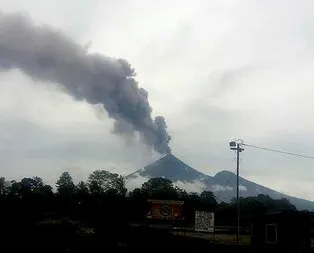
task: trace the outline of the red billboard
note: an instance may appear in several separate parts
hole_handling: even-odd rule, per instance
[[[182,208],[184,201],[164,200],[155,200],[149,199],[148,202],[151,203],[151,207],[149,213],[147,214],[147,218],[152,219],[159,219],[176,220],[180,220],[184,219],[183,215]]]

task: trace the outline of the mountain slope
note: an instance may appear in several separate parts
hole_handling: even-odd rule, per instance
[[[191,182],[195,180],[200,180],[211,179],[211,177],[200,172],[194,169],[177,158],[173,154],[169,154],[145,167],[127,176],[127,179],[130,178],[139,176],[152,178],[155,177],[164,177],[169,179],[173,181],[184,181]]]
[[[230,202],[230,200],[236,196],[236,175],[229,171],[224,170],[218,173],[213,177],[200,172],[191,167],[180,160],[172,154],[169,154],[164,157],[131,174],[126,177],[127,181],[137,180],[137,179],[142,178],[141,184],[148,178],[159,177],[164,177],[169,179],[182,188],[192,191],[199,191],[208,190],[213,192],[219,202]],[[286,198],[300,210],[314,210],[314,202],[286,195],[278,192],[271,189],[255,183],[244,178],[240,177],[239,181],[240,187],[240,196],[243,197],[256,196],[259,194],[263,194],[268,195],[272,198],[277,199],[282,198]]]
[[[240,197],[258,196],[256,195],[261,194],[267,195],[274,199],[286,198],[294,205],[300,210],[314,210],[314,201],[305,200],[300,198],[293,197],[276,191],[261,185],[255,183],[244,178],[240,177],[239,179],[240,191]],[[229,186],[231,190],[220,193],[221,195],[220,200],[223,201],[228,202],[236,196],[236,174],[229,171],[221,171],[214,176],[215,181],[220,184],[227,186]],[[217,197],[217,192],[216,195]]]

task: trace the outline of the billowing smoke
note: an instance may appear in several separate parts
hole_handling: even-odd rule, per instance
[[[79,100],[85,100],[91,104],[102,104],[109,117],[114,119],[114,132],[120,135],[134,136],[138,134],[142,142],[161,154],[170,153],[169,143],[170,137],[167,132],[167,126],[164,118],[160,116],[153,119],[151,115],[152,109],[149,104],[147,91],[139,87],[135,78],[135,71],[126,60],[107,57],[99,54],[89,54],[85,48],[77,44],[60,32],[48,26],[37,26],[29,19],[20,15],[8,15],[0,13],[0,72],[15,68],[19,69],[35,80],[47,82],[61,85],[67,93]]]

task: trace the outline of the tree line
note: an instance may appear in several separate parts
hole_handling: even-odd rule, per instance
[[[7,208],[2,208],[2,212],[12,210],[6,214],[9,216],[19,211],[24,210],[22,217],[25,213],[33,218],[30,220],[44,219],[47,214],[52,216],[83,220],[87,222],[98,223],[97,219],[102,220],[110,216],[116,218],[118,223],[125,222],[143,221],[148,210],[149,206],[146,199],[161,199],[184,200],[184,213],[187,223],[193,223],[194,210],[202,210],[200,209],[215,211],[218,223],[225,225],[231,225],[235,223],[236,205],[236,200],[234,199],[229,203],[217,203],[214,194],[209,191],[204,191],[200,194],[196,193],[189,193],[173,184],[171,180],[164,178],[151,178],[140,187],[128,192],[126,186],[126,182],[124,177],[118,174],[109,172],[105,170],[96,170],[89,175],[88,181],[75,184],[71,176],[68,172],[63,172],[56,183],[56,192],[54,192],[52,187],[44,183],[43,179],[39,177],[25,178],[19,181],[8,181],[3,177],[0,178],[0,203]],[[240,202],[242,217],[247,217],[275,210],[297,210],[287,199],[275,200],[265,195],[259,195],[256,197],[240,198]],[[29,216],[24,218],[29,221]]]
[[[120,175],[103,170],[96,170],[90,174],[86,182],[81,181],[76,184],[68,172],[63,172],[55,184],[55,190],[49,185],[45,184],[41,177],[24,178],[19,181],[14,180],[8,181],[4,178],[0,177],[0,235],[4,242],[10,242],[12,238],[22,240],[29,245],[35,239],[34,246],[39,240],[43,244],[51,244],[50,252],[56,252],[58,247],[65,249],[71,247],[77,247],[84,251],[81,245],[100,245],[111,248],[117,247],[119,241],[123,240],[133,234],[130,224],[147,224],[146,215],[150,208],[149,199],[183,200],[184,226],[193,226],[195,210],[215,211],[215,225],[236,226],[236,203],[234,199],[229,203],[218,203],[213,193],[205,190],[201,193],[190,193],[174,185],[171,180],[163,178],[151,178],[140,187],[128,192],[126,186],[125,178]],[[252,216],[275,210],[293,210],[297,209],[286,199],[274,200],[264,195],[258,195],[257,197],[241,198],[241,222],[245,225],[246,218]],[[84,243],[87,238],[94,243]],[[15,244],[17,248],[23,244]],[[104,246],[104,237],[106,242]]]

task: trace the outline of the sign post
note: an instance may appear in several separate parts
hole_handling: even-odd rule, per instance
[[[166,200],[154,200],[150,199],[147,201],[151,203],[151,208],[149,212],[146,217],[150,219],[154,219],[177,220],[183,220],[184,218],[182,210],[182,207],[184,203],[184,201]]]
[[[213,212],[203,211],[195,211],[195,231],[201,232],[205,232],[214,233],[214,214]]]

